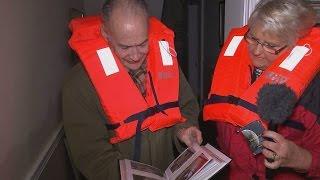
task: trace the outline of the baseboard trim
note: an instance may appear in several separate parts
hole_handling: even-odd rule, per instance
[[[62,140],[63,142],[64,133],[62,124],[60,124],[58,128],[55,130],[47,144],[42,152],[39,156],[38,160],[37,160],[29,174],[27,175],[27,179],[36,180],[38,180],[46,166],[48,162],[54,153],[58,145]]]

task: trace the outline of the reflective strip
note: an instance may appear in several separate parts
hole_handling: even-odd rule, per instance
[[[240,43],[244,37],[245,36],[234,36],[230,43],[229,44],[224,54],[224,56],[234,56],[235,53]]]
[[[292,49],[291,53],[289,55],[279,66],[280,67],[286,69],[290,71],[292,71],[310,49],[304,46],[296,46],[296,47]]]
[[[159,41],[159,46],[162,59],[162,62],[164,66],[172,66],[173,64],[173,62],[172,57],[170,53],[169,43],[166,41]]]
[[[103,67],[104,71],[107,77],[108,76],[114,74],[120,71],[117,65],[114,57],[112,53],[110,48],[109,47],[107,48],[100,49],[96,51],[99,57],[101,63]]]

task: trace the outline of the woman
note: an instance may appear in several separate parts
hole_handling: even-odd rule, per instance
[[[291,179],[320,178],[320,123],[319,119],[320,105],[320,77],[319,73],[320,65],[320,29],[315,27],[316,17],[314,10],[303,0],[263,0],[256,7],[245,27],[232,30],[219,57],[213,77],[213,82],[209,96],[204,108],[204,120],[217,121],[217,141],[222,151],[232,158],[228,175],[229,179],[264,179],[268,178],[279,179],[287,178]],[[267,84],[284,85],[292,90],[298,99],[290,116],[286,118],[273,131],[265,130],[262,135],[265,139],[262,143],[262,153],[251,151],[247,140],[240,132],[243,127],[258,120],[267,130],[268,124],[268,119],[261,119],[257,111],[257,101],[259,89]],[[272,92],[268,94],[272,96]],[[265,169],[273,169],[271,171]]]

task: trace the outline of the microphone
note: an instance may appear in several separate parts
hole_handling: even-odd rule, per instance
[[[284,84],[266,84],[259,90],[258,94],[257,103],[257,112],[261,119],[269,122],[269,130],[271,130],[277,132],[277,127],[278,125],[283,123],[292,113],[294,108],[297,101],[297,97],[294,91],[290,88]]]
[[[284,84],[266,84],[258,91],[257,106],[257,112],[261,119],[269,122],[269,130],[277,132],[277,128],[279,124],[281,124],[291,115],[297,101],[297,97],[293,90]],[[275,172],[271,169],[267,168],[266,171],[266,179],[272,179]],[[272,162],[275,160],[267,158],[267,161]],[[265,138],[270,141],[273,141],[273,139]]]

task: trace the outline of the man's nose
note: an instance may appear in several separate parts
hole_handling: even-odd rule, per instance
[[[130,53],[130,58],[135,61],[138,60],[139,60],[140,56],[139,53],[140,55],[139,51],[137,47],[132,47]]]

